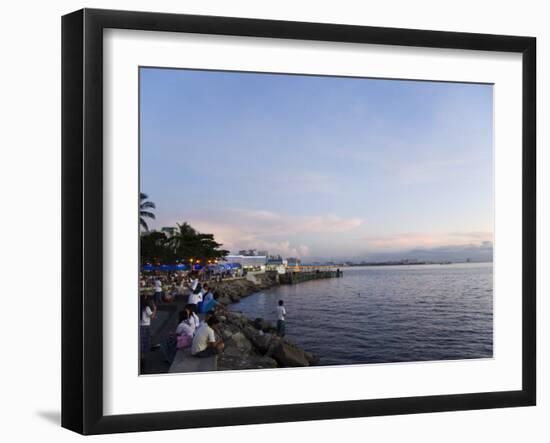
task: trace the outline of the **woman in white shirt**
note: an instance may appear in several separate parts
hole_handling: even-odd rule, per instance
[[[194,325],[195,329],[199,327],[200,323],[200,320],[198,316],[194,311],[196,305],[192,305],[188,304],[184,307],[189,313],[189,319],[190,323]]]
[[[178,336],[183,335],[187,335],[191,337],[193,336],[196,329],[196,326],[194,318],[190,316],[192,314],[186,309],[179,312],[179,321],[178,325],[176,329],[176,333]]]
[[[186,348],[191,346],[194,333],[196,329],[195,321],[190,316],[190,312],[186,309],[185,309],[179,313],[179,323],[176,329],[177,342],[176,349]]]

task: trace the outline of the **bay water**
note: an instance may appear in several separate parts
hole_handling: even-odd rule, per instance
[[[320,279],[292,285],[282,285],[251,295],[230,308],[241,311],[251,318],[265,318],[275,324],[277,302],[282,299],[287,311],[286,326],[287,338],[320,357],[320,365],[330,365],[488,358],[493,357],[493,263],[465,263],[461,264],[346,267],[342,278]]]

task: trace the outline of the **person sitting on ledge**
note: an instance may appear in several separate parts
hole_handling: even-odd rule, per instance
[[[225,309],[225,305],[218,301],[220,295],[216,290],[213,294],[210,292],[206,295],[203,302],[201,306],[201,313],[206,313],[210,311],[221,310]]]
[[[176,329],[176,335],[180,336],[182,335],[186,335],[192,338],[195,332],[196,328],[196,323],[194,318],[191,313],[187,308],[179,312],[179,321],[178,325]]]
[[[203,305],[208,297],[213,295],[212,294],[209,285],[205,282],[202,286],[201,293],[201,299],[197,304],[197,308],[199,313],[203,313],[207,311],[203,310]]]
[[[184,309],[188,311],[189,313],[189,317],[190,323],[194,324],[196,330],[198,328],[200,324],[200,320],[198,316],[195,312],[194,310],[195,310],[196,305],[191,305],[187,304]]]
[[[224,344],[221,339],[217,339],[213,328],[220,322],[214,314],[207,319],[206,323],[202,323],[198,330],[195,333],[192,343],[191,352],[193,356],[201,358],[213,356],[224,351]]]

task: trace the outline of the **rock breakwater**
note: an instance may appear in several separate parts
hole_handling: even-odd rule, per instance
[[[276,273],[264,273],[256,275],[252,278],[240,278],[209,283],[212,288],[220,294],[220,301],[225,304],[238,303],[242,297],[246,297],[254,293],[279,285],[279,280]]]
[[[268,321],[261,319],[250,319],[242,313],[234,311],[228,311],[219,317],[218,331],[225,342],[225,351],[218,358],[218,370],[260,369],[265,368],[300,367],[315,365],[320,360],[317,356],[304,350],[288,340],[277,335],[274,328]]]

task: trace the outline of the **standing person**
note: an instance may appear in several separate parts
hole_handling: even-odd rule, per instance
[[[200,358],[212,356],[223,352],[224,348],[224,344],[221,339],[217,339],[213,328],[220,322],[215,315],[211,315],[205,323],[202,324],[196,332],[193,338],[191,350],[191,354],[196,357],[200,357]]]
[[[195,291],[197,287],[199,284],[199,280],[198,275],[194,272],[193,272],[189,275],[190,279],[190,287],[191,291]]]
[[[277,311],[277,334],[282,337],[284,337],[286,333],[286,326],[285,321],[286,311],[283,300],[279,300],[278,302]]]
[[[151,335],[150,330],[151,320],[156,317],[156,307],[153,303],[151,309],[151,304],[144,295],[140,299],[140,350],[141,348],[140,356],[141,368],[143,371],[144,358],[146,354],[150,351],[151,347]]]
[[[154,281],[154,291],[155,289],[154,296],[155,302],[157,305],[161,303],[163,295],[162,283],[160,279],[160,278],[157,277]]]
[[[202,294],[201,289],[202,289],[200,285],[198,285],[195,290],[190,293],[188,299],[188,305],[190,305],[194,307],[192,312],[197,313],[198,311],[198,306],[199,302],[202,302]]]

